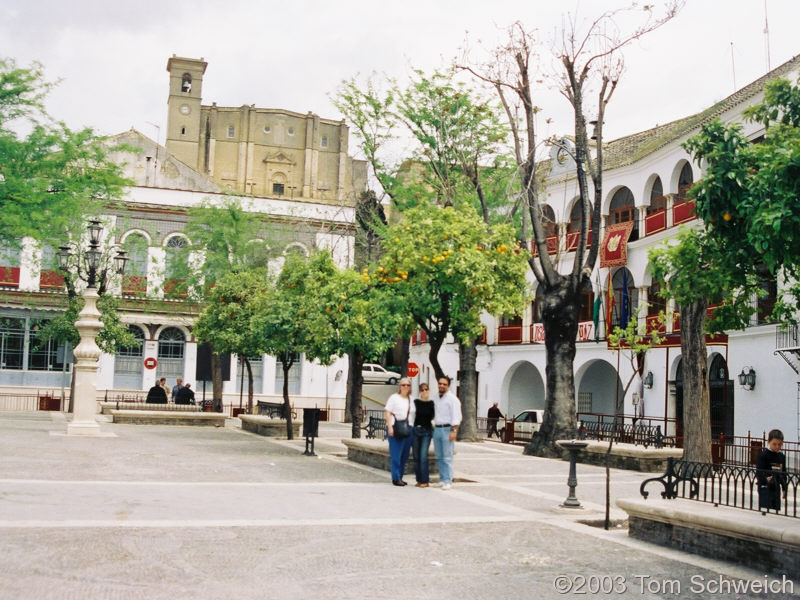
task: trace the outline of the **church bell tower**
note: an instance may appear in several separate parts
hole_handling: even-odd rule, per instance
[[[174,54],[167,62],[167,70],[170,74],[166,142],[166,149],[178,159],[195,169],[199,170],[199,157],[201,138],[201,119],[202,79],[208,64],[204,60],[178,57]]]

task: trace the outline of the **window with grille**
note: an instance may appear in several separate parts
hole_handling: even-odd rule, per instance
[[[40,332],[42,327],[46,324],[46,320],[32,320],[30,331],[30,347],[28,357],[28,369],[42,371],[61,371],[64,367],[65,349],[65,345],[49,338],[44,338]]]
[[[22,370],[24,362],[24,353],[25,323],[24,319],[10,318],[0,318],[0,368],[14,370]]]

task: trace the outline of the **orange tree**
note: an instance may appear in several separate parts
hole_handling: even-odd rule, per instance
[[[438,353],[449,333],[460,342],[467,342],[480,336],[483,330],[481,316],[485,311],[491,314],[518,314],[531,296],[526,276],[528,252],[518,246],[512,227],[507,225],[488,226],[471,207],[420,206],[405,211],[400,222],[384,230],[382,243],[385,253],[380,265],[369,275],[375,281],[394,287],[411,319],[427,336],[430,344],[429,359],[437,378],[445,374],[439,362]],[[467,403],[463,406],[464,424],[460,430],[462,439],[475,437],[475,403]]]
[[[199,340],[210,342],[216,352],[237,354],[241,357],[248,374],[248,399],[247,412],[251,414],[253,406],[253,375],[248,357],[264,353],[266,349],[261,338],[253,327],[254,311],[259,299],[269,293],[271,283],[268,279],[266,269],[253,269],[251,270],[233,271],[217,280],[214,286],[208,288],[206,292],[204,308],[194,326],[194,333]]]

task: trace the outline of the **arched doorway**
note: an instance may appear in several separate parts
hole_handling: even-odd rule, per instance
[[[506,376],[506,381],[504,385],[506,402],[500,402],[501,410],[504,409],[506,416],[510,418],[523,410],[530,409],[544,409],[546,404],[545,385],[541,375],[534,365],[526,361],[520,361],[511,367]]]
[[[730,380],[726,360],[719,354],[715,354],[711,360],[709,371],[709,389],[711,434],[712,440],[724,439],[734,434],[734,381]],[[681,359],[676,369],[675,388],[675,407],[676,437],[681,441],[683,436],[683,418],[684,390]]]
[[[729,379],[727,364],[722,355],[716,354],[711,362],[711,366],[709,370],[710,418],[712,439],[723,439],[727,436],[733,436],[734,432],[734,381]]]
[[[577,396],[577,404],[576,409],[579,414],[578,419],[586,421],[595,421],[614,416],[617,397],[622,397],[623,388],[615,367],[604,360],[591,360],[577,370],[575,377]]]

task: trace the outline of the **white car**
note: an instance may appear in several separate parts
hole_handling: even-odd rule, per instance
[[[396,384],[400,378],[399,374],[386,370],[382,365],[371,363],[367,363],[362,366],[362,377],[364,383],[375,383]]]
[[[512,427],[506,436],[505,426],[500,431],[500,439],[507,442],[519,441],[530,441],[540,430],[544,414],[544,410],[538,409],[531,409],[522,411],[511,420],[507,425]]]

